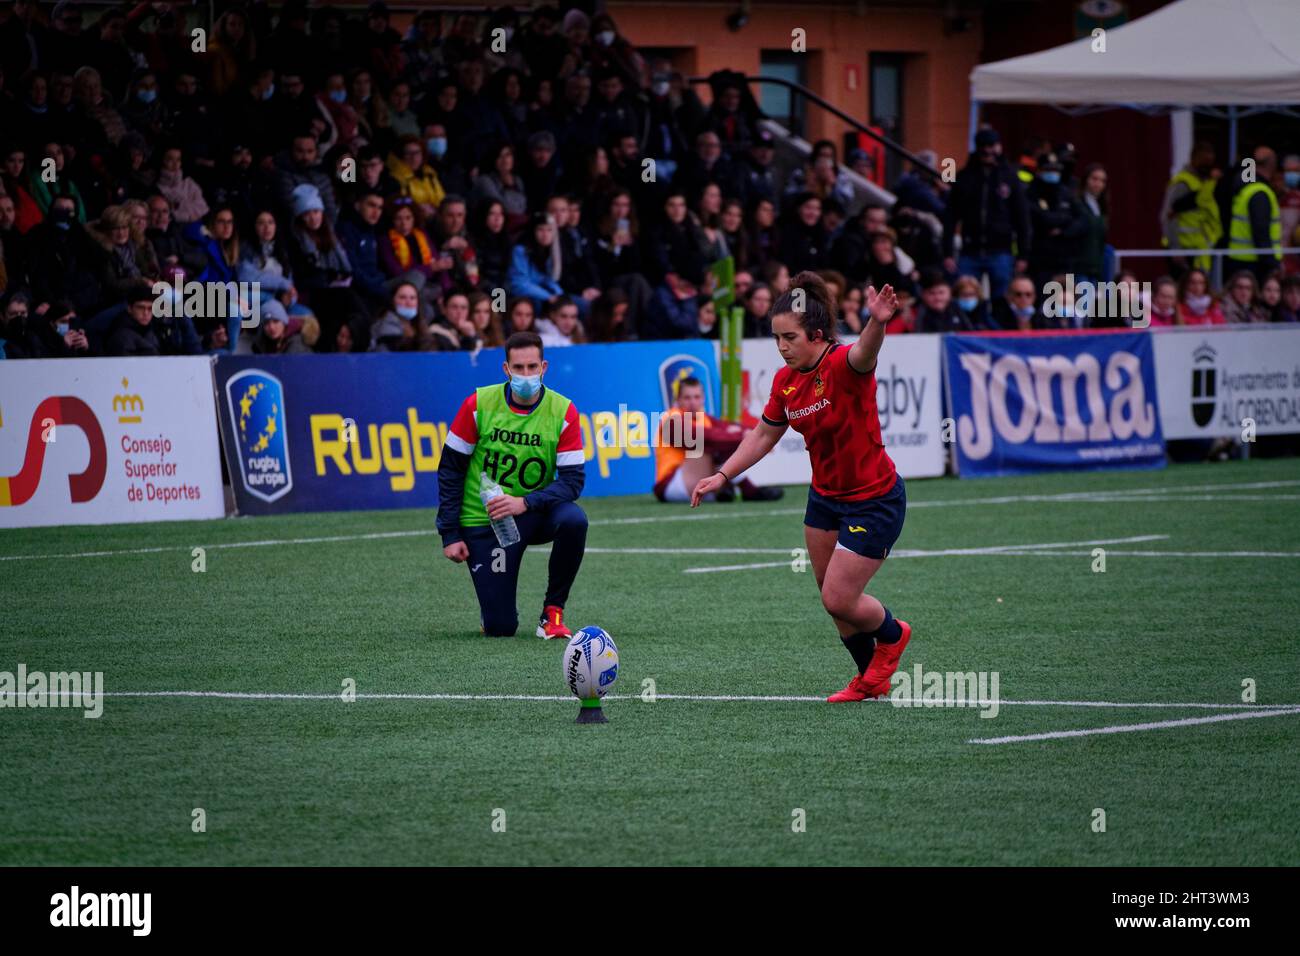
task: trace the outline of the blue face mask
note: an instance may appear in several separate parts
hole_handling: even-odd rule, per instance
[[[156,100],[157,94],[157,89],[138,89],[136,92],[136,98],[141,102],[145,104],[151,104]]]
[[[275,85],[273,82],[264,90],[261,96],[262,100],[270,100],[273,96],[275,92]]]
[[[1022,307],[1014,307],[1013,310],[1016,316],[1023,318],[1028,318],[1034,315],[1035,311],[1035,308],[1031,306],[1026,306]]]
[[[1041,180],[1045,183],[1054,185],[1060,183],[1061,175],[1059,172],[1053,171],[1045,171],[1040,174]]]
[[[517,398],[526,401],[537,395],[541,388],[541,375],[527,376],[520,376],[512,374],[510,378],[511,388]]]
[[[979,305],[979,299],[976,297],[960,297],[955,300],[959,308],[967,312],[973,311]]]
[[[1300,188],[1300,171],[1286,171],[1284,174],[1284,180],[1287,187],[1293,189]]]
[[[328,93],[329,98],[334,102],[341,104],[345,102],[347,98],[347,94],[345,90],[333,90]]]
[[[60,337],[65,336],[70,330],[70,323],[66,322],[58,322],[55,326],[56,332]]]
[[[441,158],[446,154],[448,144],[446,137],[431,137],[426,140],[426,148],[430,155],[436,158]]]
[[[403,307],[399,306],[395,308],[396,314],[400,317],[407,320],[414,320],[418,313],[418,307]]]

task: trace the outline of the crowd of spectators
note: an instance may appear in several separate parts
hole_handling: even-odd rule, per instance
[[[746,336],[768,336],[767,309],[799,270],[818,270],[840,300],[842,332],[860,330],[865,286],[892,284],[902,300],[890,332],[1044,328],[1101,323],[1066,309],[1049,318],[1044,290],[1054,279],[1106,277],[1107,171],[1095,163],[1077,170],[1073,149],[1030,143],[1015,167],[1004,157],[996,131],[982,130],[967,164],[950,184],[932,173],[938,157],[925,152],[894,185],[894,207],[863,203],[848,170],[871,173],[867,154],[817,142],[803,165],[781,174],[774,163],[776,144],[742,81],[716,76],[708,107],[668,62],[643,58],[609,15],[541,6],[524,15],[504,6],[479,16],[420,11],[399,31],[383,2],[355,12],[304,3],[223,5],[207,31],[207,8],[163,2],[114,7],[0,2],[0,357],[467,350],[500,345],[512,331],[536,330],[547,345],[718,336],[712,263],[731,256]],[[1171,260],[1181,271],[1151,291],[1152,323],[1296,320],[1300,280],[1258,261],[1232,272],[1219,299],[1198,263]],[[240,312],[189,314],[179,297],[163,311],[155,289],[193,282],[236,284],[247,293]],[[1277,184],[1282,206],[1300,218],[1300,157],[1259,166]],[[1180,195],[1166,204],[1171,221],[1191,208]]]

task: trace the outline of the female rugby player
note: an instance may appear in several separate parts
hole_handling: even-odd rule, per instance
[[[770,320],[777,347],[787,366],[775,375],[771,395],[759,423],[716,473],[700,480],[692,491],[692,507],[768,455],[790,425],[804,437],[812,465],[812,479],[805,519],[805,539],[823,602],[857,667],[857,674],[844,689],[826,698],[831,702],[859,701],[890,692],[889,681],[910,638],[911,628],[864,591],[900,535],[905,513],[905,485],[884,449],[876,403],[875,370],[887,323],[896,309],[897,297],[888,284],[878,293],[868,286],[866,300],[870,316],[857,341],[848,347],[835,341],[836,307],[823,280],[812,272],[803,272],[771,307]]]

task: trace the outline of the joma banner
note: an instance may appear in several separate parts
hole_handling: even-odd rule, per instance
[[[947,336],[945,343],[945,370],[950,406],[949,438],[955,443],[958,472],[963,477],[1017,474],[1051,470],[1163,467],[1165,457],[1158,406],[1152,337],[1147,333],[1098,333],[1027,335]]]

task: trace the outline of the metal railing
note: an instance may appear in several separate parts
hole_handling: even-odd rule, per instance
[[[1113,260],[1113,271],[1116,275],[1122,271],[1121,265],[1124,258],[1181,258],[1194,259],[1201,256],[1208,256],[1212,258],[1210,282],[1212,288],[1222,288],[1222,279],[1223,261],[1225,257],[1246,254],[1271,257],[1275,255],[1275,250],[1270,248],[1232,249],[1161,248],[1157,249],[1116,249],[1112,250]],[[1300,255],[1300,247],[1284,247],[1281,251],[1282,255]]]
[[[805,86],[783,78],[759,76],[744,76],[745,83],[763,83],[776,84],[802,96],[806,99],[849,125],[859,132],[877,141],[889,151],[906,159],[917,167],[927,170],[937,178],[941,178],[940,171],[923,162],[918,156],[895,141],[877,132],[864,123],[821,97]],[[687,81],[693,85],[709,84],[709,77],[692,77]]]

